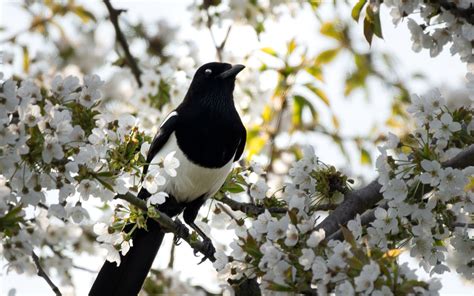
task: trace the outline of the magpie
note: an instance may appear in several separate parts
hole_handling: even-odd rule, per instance
[[[215,250],[210,240],[194,222],[201,206],[220,189],[231,170],[233,162],[239,160],[243,153],[246,141],[246,130],[234,105],[233,94],[237,74],[245,68],[244,65],[212,62],[201,66],[196,72],[188,90],[181,104],[167,116],[153,140],[147,156],[147,164],[155,163],[173,151],[180,164],[177,170],[177,177],[168,177],[162,188],[169,195],[165,202],[156,208],[173,218],[183,212],[184,221],[202,237],[208,251],[203,260],[214,254]],[[163,240],[164,232],[156,221],[148,218],[147,229],[136,229],[133,234],[133,246],[125,256],[121,255],[121,264],[117,267],[115,263],[106,261],[100,271],[90,291],[90,296],[107,295],[138,295]],[[137,197],[145,200],[152,195],[142,187]],[[187,231],[186,225],[179,223],[181,230]],[[143,176],[148,172],[148,165],[144,165]]]

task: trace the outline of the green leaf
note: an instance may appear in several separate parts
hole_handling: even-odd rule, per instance
[[[30,61],[29,56],[29,52],[27,47],[26,46],[22,46],[23,56],[23,71],[26,73],[30,72],[29,71]]]
[[[304,97],[299,95],[295,95],[293,98],[294,102],[293,107],[292,122],[294,127],[297,128],[302,126],[302,113],[305,108],[308,108],[310,111],[314,122],[318,121],[317,120],[318,115],[316,110],[309,100],[308,100]]]
[[[277,52],[273,49],[269,47],[265,47],[260,50],[266,53],[275,57],[279,57],[278,56]]]
[[[372,40],[374,33],[372,29],[372,24],[368,18],[366,17],[364,20],[364,35],[366,39],[369,44],[370,46],[372,42]]]
[[[281,292],[291,292],[294,290],[291,287],[285,286],[277,283],[271,282],[268,284],[269,290]]]
[[[228,183],[230,184],[226,184],[222,189],[224,191],[232,193],[239,193],[245,191],[245,188],[244,188],[240,185],[236,183]]]
[[[294,51],[296,47],[296,43],[295,39],[291,39],[287,46],[288,55],[289,54],[290,54]]]
[[[171,87],[171,85],[163,79],[160,79],[159,83],[157,84],[156,93],[153,95],[149,95],[148,99],[150,100],[150,105],[155,108],[159,110],[167,103],[170,102],[171,93],[170,95]]]
[[[257,259],[260,259],[263,255],[260,251],[259,247],[256,240],[250,235],[248,235],[246,241],[245,239],[245,243],[241,246],[243,250],[253,257]]]
[[[323,90],[320,89],[309,83],[308,83],[304,85],[318,97],[328,106],[330,106],[330,102],[329,99]]]
[[[374,13],[373,26],[374,34],[380,38],[383,39],[382,30],[381,26],[379,9],[377,9]]]
[[[366,149],[362,148],[361,149],[361,155],[360,160],[361,164],[366,165],[370,165],[372,162],[371,157],[369,153]]]
[[[302,114],[304,102],[306,99],[300,96],[295,96],[294,99],[293,109],[292,120],[293,126],[298,127],[300,127],[302,124]]]
[[[4,216],[0,217],[0,233],[4,233],[7,236],[13,236],[15,232],[17,232],[18,231],[20,227],[20,223],[24,223],[23,214],[21,213],[22,209],[22,204],[10,209]]]
[[[337,48],[335,48],[322,51],[316,58],[314,63],[319,65],[322,64],[326,64],[334,60],[334,59],[338,54],[339,53],[341,48],[339,47]]]
[[[94,178],[103,186],[107,189],[113,192],[115,192],[115,191],[112,185],[108,183],[104,180],[97,176]]]
[[[325,22],[327,23],[323,23],[320,30],[321,34],[326,35],[324,36],[330,37],[339,41],[343,39],[343,34],[339,31],[341,30],[336,29],[336,23],[334,22]]]
[[[320,81],[324,81],[323,73],[322,72],[321,67],[318,66],[320,65],[313,65],[315,66],[307,67],[306,66],[305,70],[316,79]]]
[[[365,4],[366,4],[367,0],[359,0],[353,8],[351,13],[352,17],[355,21],[357,21],[359,20],[361,11]]]
[[[87,10],[82,6],[76,6],[73,11],[81,20],[83,23],[87,23],[92,20],[94,22],[96,22],[96,18],[95,17],[91,12]]]
[[[354,237],[352,233],[349,229],[344,226],[341,226],[341,230],[344,238],[346,242],[347,242],[354,248],[356,248],[356,242]]]
[[[331,118],[332,120],[332,122],[334,126],[337,130],[340,128],[340,123],[336,115],[333,114]]]
[[[319,0],[310,0],[308,1],[314,11],[316,11],[321,4],[321,1]]]

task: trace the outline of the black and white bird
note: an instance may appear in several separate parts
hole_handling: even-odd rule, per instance
[[[239,160],[244,150],[246,139],[246,130],[234,105],[233,96],[236,75],[244,69],[244,65],[233,65],[215,62],[203,65],[196,72],[184,100],[174,111],[170,113],[162,124],[150,147],[147,158],[147,163],[153,163],[174,151],[180,165],[176,170],[178,176],[167,179],[163,189],[169,196],[165,202],[158,206],[159,210],[172,217],[183,213],[184,221],[202,236],[210,254],[214,252],[211,241],[194,223],[199,210],[207,198],[211,197],[220,189],[231,170],[233,162]],[[133,246],[125,256],[121,256],[121,264],[117,267],[115,263],[105,262],[92,287],[89,295],[137,295],[140,290],[162,242],[164,234],[159,224],[148,218],[148,231],[141,229],[135,230],[133,238]],[[143,187],[137,196],[142,199],[150,198],[150,193]],[[143,174],[147,174],[148,166],[145,165]]]

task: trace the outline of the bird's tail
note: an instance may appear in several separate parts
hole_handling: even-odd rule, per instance
[[[141,229],[135,230],[133,237],[133,246],[125,256],[121,256],[121,262],[118,267],[115,263],[106,261],[102,267],[89,293],[90,296],[96,296],[109,295],[113,296],[126,295],[137,295],[139,292],[150,269],[164,237],[164,233],[158,223],[150,219],[147,224],[148,231]]]

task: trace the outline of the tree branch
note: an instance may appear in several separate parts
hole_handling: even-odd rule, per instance
[[[270,213],[274,213],[283,214],[289,210],[287,208],[283,208],[277,207],[267,208],[250,203],[239,202],[232,199],[225,195],[222,199],[216,199],[216,200],[225,204],[229,206],[233,210],[242,212],[248,215],[257,216],[263,213],[267,209]],[[314,210],[319,211],[327,211],[336,209],[338,205],[332,204],[322,204],[324,205],[319,205],[314,208]]]
[[[251,203],[244,203],[236,201],[226,196],[224,196],[224,197],[220,199],[215,199],[218,201],[223,203],[227,205],[233,210],[242,212],[248,215],[258,216],[259,215],[265,211],[265,208]],[[280,208],[277,207],[273,208],[268,208],[269,212],[274,213],[285,213],[289,210],[286,208]]]
[[[474,227],[474,223],[453,223],[453,225],[451,226],[455,227],[468,228],[473,229]]]
[[[130,52],[128,43],[123,33],[120,28],[118,20],[118,16],[126,10],[120,9],[115,9],[111,4],[109,0],[103,0],[107,8],[109,13],[110,19],[114,27],[116,34],[116,38],[119,43],[124,51],[127,64],[130,68],[140,88],[142,84],[140,77],[142,73],[138,66],[137,62]]]
[[[461,18],[463,18],[471,24],[474,24],[474,4],[473,6],[472,2],[468,8],[459,8],[455,2],[453,0],[452,2],[445,0],[440,0],[439,3],[440,7],[441,7],[445,10],[450,12],[451,13],[455,16]]]
[[[223,51],[226,43],[230,34],[232,28],[231,24],[228,29],[224,38],[220,44],[218,44],[216,39],[212,30],[212,24],[213,26],[212,18],[207,8],[206,10],[207,16],[207,20],[206,24],[211,36],[214,46],[216,50],[216,54],[219,62],[223,62]]]
[[[352,191],[346,194],[343,202],[325,219],[317,226],[317,229],[325,229],[326,237],[330,237],[336,239],[341,237],[339,236],[331,236],[339,230],[341,225],[346,225],[347,222],[352,219],[358,214],[362,214],[367,210],[372,209],[376,203],[383,199],[383,195],[380,192],[381,187],[376,178],[367,186],[357,190]],[[462,169],[470,166],[474,166],[474,145],[471,145],[449,160],[441,164],[444,167],[450,167],[458,169]],[[417,190],[417,192],[429,192],[429,186],[425,185],[419,187],[423,190]],[[367,225],[374,216],[369,212],[365,218]]]
[[[45,280],[51,288],[55,294],[57,296],[62,296],[62,294],[59,289],[52,281],[46,273],[40,264],[38,256],[32,250],[32,257],[37,269],[37,275],[45,279]]]

